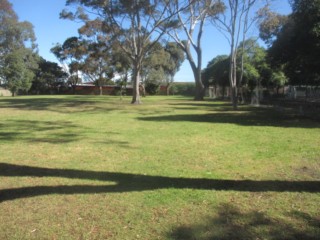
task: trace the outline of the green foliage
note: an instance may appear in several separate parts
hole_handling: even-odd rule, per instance
[[[31,86],[31,81],[34,75],[33,71],[37,68],[36,60],[37,56],[33,51],[36,47],[35,42],[35,38],[32,24],[28,22],[19,22],[18,17],[12,8],[12,5],[6,0],[1,0],[0,3],[0,72],[0,78],[4,80],[4,83],[15,95],[19,90],[24,91],[28,91]]]
[[[229,69],[229,64],[230,58],[226,55],[219,55],[211,60],[203,71],[203,81],[205,85],[206,86],[213,85],[218,86],[216,85],[223,86],[227,86],[229,83],[229,79],[228,75]]]
[[[237,51],[237,62],[243,62],[243,65],[238,65],[237,70],[237,77],[239,81],[238,85],[248,90],[253,91],[255,87],[260,86],[268,88],[274,87],[279,88],[283,86],[287,83],[287,77],[281,68],[271,68],[267,58],[267,53],[265,49],[258,45],[257,41],[253,39],[249,39],[244,42],[241,42]],[[230,58],[225,55],[218,56],[211,60],[203,71],[203,78],[207,86],[211,85],[224,87],[228,85],[229,81],[228,75],[229,71]],[[247,92],[247,96],[242,96],[246,98],[252,95]]]
[[[290,83],[294,85],[314,85],[318,86],[320,83],[320,43],[319,32],[320,21],[319,17],[320,13],[320,0],[292,0],[293,12],[288,18],[288,20],[277,35],[276,39],[269,50],[269,57],[273,66],[279,67],[280,66],[284,66],[284,70],[289,78]]]
[[[143,71],[142,72],[144,76],[145,82],[153,82],[159,84],[164,84],[168,85],[173,82],[175,74],[179,69],[185,58],[183,50],[174,42],[170,42],[163,46],[159,43],[155,45],[155,49],[152,51],[150,51],[143,67]]]
[[[2,56],[15,50],[15,49],[27,47],[34,49],[36,47],[35,42],[35,36],[33,31],[33,27],[31,23],[26,21],[24,22],[19,22],[18,17],[14,11],[10,2],[6,0],[1,0],[0,3],[0,53]]]
[[[183,83],[177,82],[179,83],[173,83],[171,87],[172,88],[171,91],[173,94],[187,96],[194,96],[195,92],[195,83]]]
[[[185,60],[185,56],[184,52],[178,44],[174,42],[168,42],[165,47],[165,51],[169,54],[168,64],[166,64],[165,71],[170,77],[170,81],[168,82],[173,82],[174,75],[179,71],[180,67],[184,61]]]
[[[252,90],[262,82],[261,71],[269,67],[266,61],[266,52],[264,48],[260,47],[255,39],[249,39],[240,43],[237,53],[238,55],[237,57],[239,62],[243,62],[243,66],[238,66],[237,70],[237,74],[240,79],[239,86],[248,86]]]
[[[243,76],[241,84],[243,86],[247,86],[252,91],[257,85],[262,86],[267,88],[272,87],[280,88],[284,86],[287,82],[287,78],[281,67],[275,68],[271,68],[267,58],[267,51],[263,48],[259,46],[257,42],[253,39],[250,39],[239,45],[245,44],[238,51],[239,55],[243,57]],[[239,67],[238,71],[238,75],[241,75],[241,70]]]
[[[218,15],[225,11],[225,6],[221,1],[209,0],[204,1],[173,1],[169,5],[171,12],[182,10],[174,16],[178,23],[176,27],[169,34],[170,37],[175,40],[178,45],[184,52],[192,70],[195,83],[195,100],[202,101],[205,94],[205,87],[203,82],[202,71],[202,49],[201,40],[204,34],[206,22],[217,18]],[[186,8],[181,8],[185,2],[188,3]]]
[[[163,68],[155,69],[156,68],[153,68],[149,69],[144,69],[144,71],[148,70],[147,76],[145,76],[145,81],[146,83],[151,82],[155,83],[159,85],[161,83],[165,82],[164,80],[166,77]]]
[[[152,51],[156,50],[159,43],[168,29],[173,27],[172,23],[173,17],[177,13],[175,9],[172,13],[168,10],[170,5],[168,1],[124,1],[120,0],[110,1],[86,1],[68,0],[66,5],[78,5],[77,10],[72,12],[65,10],[59,15],[63,18],[73,20],[80,20],[84,22],[84,26],[80,28],[79,32],[87,37],[92,38],[97,37],[107,48],[110,44],[114,45],[122,51],[130,62],[130,66],[132,71],[132,81],[134,86],[138,86],[141,81],[141,76],[145,76],[147,71],[143,72],[143,66],[148,64],[148,56]],[[133,94],[132,103],[140,104],[140,94],[137,88],[133,88]],[[99,35],[95,35],[98,31]]]
[[[48,93],[49,90],[51,90],[64,83],[64,82],[67,77],[67,75],[57,63],[48,61],[42,58],[41,57],[38,63],[39,67],[38,68],[35,72],[35,76],[32,82],[31,92],[32,91],[37,94],[44,93]]]
[[[32,85],[32,81],[34,77],[34,71],[37,67],[37,64],[31,51],[27,49],[18,49],[6,55],[5,61],[5,65],[3,69],[4,77],[6,86],[9,88],[13,95],[17,94],[19,90],[28,91]]]
[[[114,85],[114,83],[111,79],[107,78],[100,78],[102,79],[98,79],[94,82],[96,86],[112,85]]]
[[[80,59],[81,60],[86,51],[86,48],[83,41],[82,41],[77,37],[71,37],[67,39],[66,39],[62,45],[58,43],[53,47],[52,46],[51,51],[56,57],[60,62],[62,66],[68,65],[66,66],[64,70],[68,73],[69,77],[68,82],[73,85],[77,84],[81,82],[78,72],[81,70],[82,66]]]
[[[159,87],[160,85],[154,82],[147,82],[145,85],[145,89],[148,94],[151,95],[156,95],[158,93],[159,89]]]
[[[277,88],[283,87],[288,81],[288,78],[286,76],[283,71],[274,71],[273,70],[271,79],[273,86],[275,86]]]
[[[263,17],[259,25],[259,29],[260,33],[259,35],[261,39],[265,41],[270,46],[277,36],[281,31],[284,24],[288,21],[287,16],[281,15],[272,11],[271,11],[269,7],[267,7],[260,10],[260,15],[264,16]]]

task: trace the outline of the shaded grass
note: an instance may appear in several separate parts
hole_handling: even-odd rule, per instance
[[[238,111],[233,111],[228,103],[211,101],[195,102],[183,97],[147,97],[142,106],[131,106],[129,98],[84,96],[43,96],[36,97],[0,98],[0,213],[0,230],[0,239],[189,239],[317,239],[319,235],[319,223],[320,137],[320,123],[288,113],[284,115],[267,108],[253,108],[242,105]]]

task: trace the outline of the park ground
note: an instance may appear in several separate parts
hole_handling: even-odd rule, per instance
[[[130,97],[92,96],[39,96],[35,97],[0,98],[0,239],[169,239],[173,240],[242,239],[320,239],[320,122],[290,111],[280,112],[268,107],[240,106],[239,110],[233,111],[229,103],[214,101],[195,102],[186,97],[148,97],[143,99],[143,104],[138,106],[130,105]]]

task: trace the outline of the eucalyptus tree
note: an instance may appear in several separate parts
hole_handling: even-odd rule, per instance
[[[257,95],[259,101],[259,89],[261,86],[268,88],[276,88],[278,93],[280,88],[285,86],[284,85],[289,81],[285,74],[282,67],[271,67],[268,58],[267,54],[268,54],[267,50],[260,46],[259,45],[256,40],[252,38],[240,43],[240,47],[237,51],[238,57],[242,59],[243,64],[238,67],[237,74],[241,80],[242,78],[241,85],[249,88],[252,94],[254,88],[258,89],[257,90]],[[243,93],[241,90],[241,97],[243,100]]]
[[[156,84],[157,86],[166,84],[167,94],[168,96],[169,92],[170,86],[173,83],[175,74],[176,74],[185,59],[185,55],[183,50],[179,47],[177,43],[173,42],[167,42],[164,46],[159,43],[155,45],[154,50],[149,53],[146,59],[146,62],[143,67],[142,72],[144,83],[149,84]]]
[[[83,25],[78,31],[80,35],[82,42],[86,49],[83,53],[83,61],[81,65],[81,70],[85,77],[87,77],[92,81],[99,87],[100,91],[100,95],[102,95],[102,86],[110,82],[113,77],[116,70],[115,67],[115,60],[113,56],[115,48],[111,39],[110,38],[110,34],[105,30],[103,22],[97,19],[90,20],[86,17],[82,16],[86,20]]]
[[[58,87],[58,92],[59,90],[59,85],[64,82],[67,77],[67,73],[65,73],[61,67],[55,62],[51,62],[44,59],[41,56],[38,62],[39,67],[38,68],[35,72],[35,76],[32,82],[32,84],[31,91],[35,92],[37,94],[44,93],[51,89]]]
[[[184,52],[179,46],[176,42],[168,42],[165,47],[165,51],[169,54],[167,59],[168,63],[169,64],[166,64],[164,69],[166,76],[165,81],[166,79],[166,85],[167,95],[169,95],[170,87],[171,85],[174,81],[174,77],[179,70],[181,66],[185,59],[185,55]]]
[[[280,33],[281,32],[283,27],[288,21],[288,16],[277,13],[273,11],[272,12],[268,5],[262,12],[261,12],[264,16],[259,23],[259,37],[269,46],[271,46],[274,41]]]
[[[124,91],[126,91],[127,85],[130,79],[131,74],[132,72],[132,68],[131,61],[127,54],[126,55],[116,43],[112,47],[112,61],[114,65],[115,73],[116,77],[115,81],[120,87],[120,95],[122,98],[123,92]]]
[[[60,62],[64,69],[68,74],[69,76],[69,82],[73,87],[74,92],[75,90],[75,85],[81,82],[80,72],[81,68],[81,61],[83,61],[83,57],[85,52],[87,51],[86,49],[86,45],[77,37],[71,37],[67,39],[66,39],[62,45],[58,42],[52,49],[51,47],[51,51],[56,57]]]
[[[222,96],[224,99],[225,90],[228,85],[229,81],[228,80],[228,76],[229,56],[227,55],[218,55],[210,61],[208,62],[207,66],[202,72],[202,76],[203,82],[206,87],[208,87],[212,84],[215,88],[216,91],[218,87],[222,87]]]
[[[4,59],[3,75],[6,85],[10,90],[12,92],[12,96],[15,96],[18,92],[20,90],[24,91],[28,91],[32,85],[32,81],[35,75],[34,72],[38,67],[36,57],[30,49],[26,48],[20,48],[7,54],[5,60]]]
[[[177,12],[175,19],[175,28],[167,32],[175,41],[185,53],[188,61],[192,69],[196,86],[195,100],[203,100],[205,89],[201,76],[202,66],[202,47],[201,42],[204,31],[204,27],[207,21],[215,17],[219,14],[224,11],[224,7],[220,0],[189,0],[189,6],[183,11],[178,11],[181,7],[181,1],[176,0],[172,1],[171,0],[170,9],[171,12]]]
[[[237,57],[236,61],[240,63],[237,67],[236,71],[237,77],[239,80],[238,85],[240,98],[243,104],[251,95],[251,98],[253,91],[256,87],[256,104],[259,104],[260,95],[260,87],[262,82],[266,82],[270,81],[262,78],[266,76],[265,72],[270,69],[268,63],[267,65],[266,53],[265,49],[259,46],[256,39],[251,38],[239,43],[239,47],[236,49]],[[246,95],[248,88],[250,92],[250,96],[248,96]]]
[[[5,54],[13,51],[19,48],[29,48],[33,50],[36,49],[36,38],[34,33],[32,24],[27,21],[20,22],[17,15],[12,8],[12,4],[5,0],[0,0],[0,55],[3,60]]]
[[[170,1],[164,0],[134,0],[130,1],[122,0],[104,0],[100,1],[92,0],[67,0],[66,4],[70,5],[74,4],[79,6],[75,12],[69,12],[65,9],[61,14],[62,17],[74,20],[79,19],[85,22],[89,22],[93,20],[100,22],[103,30],[110,35],[112,40],[116,42],[127,55],[130,59],[133,71],[133,93],[132,104],[141,104],[139,88],[141,72],[146,55],[163,36],[169,27],[173,27],[170,20],[177,13],[168,11]],[[179,1],[186,3],[182,6],[189,5],[188,1]],[[176,10],[181,12],[181,9]]]
[[[37,59],[35,37],[32,24],[28,22],[20,22],[10,3],[6,0],[0,0],[0,80],[10,89],[14,95],[20,90],[28,91],[30,87],[34,72],[37,67]]]
[[[237,71],[239,64],[238,56],[237,52],[240,46],[241,41],[243,44],[248,37],[249,31],[254,24],[257,23],[261,16],[261,9],[264,9],[266,5],[263,4],[262,1],[256,0],[223,0],[224,4],[227,10],[219,17],[214,19],[214,23],[218,29],[222,32],[228,41],[230,48],[229,76],[229,80],[231,91],[233,109],[237,109],[238,103],[238,89],[239,81],[237,77]],[[240,57],[240,64],[243,65],[243,59],[244,58]]]
[[[320,26],[320,0],[291,0],[293,13],[288,16],[286,23],[282,25],[280,24],[279,30],[275,35],[274,41],[272,41],[271,46],[268,52],[269,57],[273,66],[278,67],[284,67],[284,70],[289,78],[291,84],[296,85],[307,85],[320,86]]]
[[[146,58],[145,62],[143,66],[141,76],[144,84],[145,84],[153,83],[159,85],[164,82],[165,82],[165,77],[166,79],[164,68],[165,70],[168,66],[169,62],[168,61],[169,57],[170,57],[168,52],[166,52],[164,48],[160,43],[156,43],[152,51],[148,52]]]
[[[102,86],[108,83],[112,79],[114,75],[115,69],[113,62],[111,49],[102,42],[95,43],[87,43],[87,51],[84,57],[84,60],[80,68],[83,74],[85,75],[99,87],[100,91],[100,95],[102,95]]]

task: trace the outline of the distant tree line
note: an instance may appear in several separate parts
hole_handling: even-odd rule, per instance
[[[268,59],[273,69],[274,68],[282,68],[289,79],[289,83],[293,85],[303,85],[320,86],[320,30],[320,0],[291,0],[292,14],[285,17],[274,14],[265,22],[261,30],[263,39],[269,44],[268,55]]]
[[[238,99],[243,102],[247,102],[251,100],[251,96],[253,95],[254,89],[259,88],[276,89],[278,94],[280,88],[284,87],[284,85],[288,83],[288,79],[281,67],[277,68],[272,68],[268,60],[268,51],[259,45],[256,39],[249,39],[239,45],[241,46],[237,50],[238,55],[237,56],[239,62],[243,63],[237,67],[236,72],[237,77],[239,80],[237,87],[239,90],[239,94]],[[229,86],[229,79],[228,74],[230,58],[228,55],[219,55],[211,60],[203,71],[203,82],[207,87],[212,86],[216,88],[219,87],[223,89]]]
[[[320,71],[319,67],[320,47],[320,17],[320,0],[293,0],[291,4],[293,12],[288,16],[283,16],[271,11],[268,7],[259,11],[260,17],[259,22],[260,37],[267,45],[269,49],[264,49],[258,45],[257,40],[252,38],[239,43],[237,48],[234,51],[235,55],[235,59],[231,61],[232,55],[225,55],[217,56],[210,61],[202,73],[203,82],[207,86],[219,86],[223,88],[229,86],[230,74],[230,62],[235,61],[239,63],[235,69],[235,75],[238,80],[236,85],[239,92],[238,99],[250,98],[254,88],[258,87],[274,88],[278,90],[287,84],[295,85],[314,86],[319,86],[320,82]],[[244,96],[244,89],[248,96]]]
[[[20,92],[26,93],[32,91],[39,93],[39,92],[56,86],[58,79],[62,79],[66,77],[65,73],[62,70],[56,63],[49,62],[39,56],[37,52],[36,38],[34,33],[32,24],[26,21],[20,22],[10,3],[6,0],[0,0],[0,82],[0,86],[5,86],[11,91],[13,96]]]
[[[126,1],[120,0],[104,1],[82,0],[66,0],[66,6],[76,6],[75,11],[63,10],[60,15],[61,18],[83,22],[82,26],[78,29],[79,35],[66,39],[63,43],[59,43],[51,49],[59,61],[59,65],[45,60],[38,55],[32,24],[19,21],[8,0],[0,0],[0,55],[0,84],[8,87],[14,94],[20,91],[39,93],[44,93],[56,88],[58,92],[62,85],[74,86],[83,81],[90,81],[102,89],[103,85],[115,83],[125,87],[130,81],[133,87],[132,103],[141,104],[140,93],[142,84],[152,94],[157,90],[160,84],[167,86],[168,93],[176,73],[185,59],[189,62],[195,81],[194,100],[203,100],[205,87],[211,84],[230,88],[233,107],[237,108],[238,100],[246,100],[246,94],[250,93],[257,86],[265,86],[279,88],[286,84],[305,85],[319,85],[319,28],[320,0],[291,0],[292,14],[283,16],[271,11],[269,5],[257,0],[241,0],[237,1],[219,0],[186,0],[180,1],[152,0]],[[201,41],[204,34],[205,27],[210,25],[221,31],[229,43],[230,53],[224,56],[216,56],[203,70]],[[268,49],[261,48],[248,32],[255,26],[259,26],[260,38],[266,42]]]

